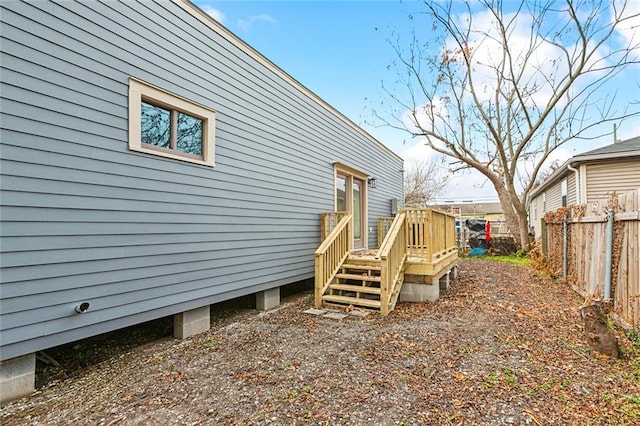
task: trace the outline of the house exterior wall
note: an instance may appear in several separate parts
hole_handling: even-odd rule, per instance
[[[576,179],[564,174],[557,178],[554,182],[542,191],[536,194],[529,202],[529,225],[534,227],[535,238],[540,238],[542,231],[542,221],[546,212],[556,210],[562,206],[562,183],[566,178],[567,186],[567,205],[570,205],[571,193],[569,192],[574,191],[573,198],[575,200],[575,190],[572,184]]]
[[[545,211],[552,211],[556,210],[562,206],[562,202],[561,185],[562,179],[546,189],[546,200]]]
[[[535,238],[539,238],[542,231],[542,227],[541,222],[544,217],[544,206],[542,193],[536,197],[531,200],[529,206],[529,225],[534,227]]]
[[[568,206],[577,204],[576,181],[576,176],[574,172],[568,170],[567,179],[567,204]]]
[[[606,199],[609,193],[614,191],[621,193],[640,188],[640,158],[632,158],[603,161],[586,164],[586,202],[591,203],[598,200]]]
[[[320,242],[319,212],[333,209],[333,164],[338,161],[377,178],[377,187],[368,190],[369,246],[376,246],[376,217],[390,215],[390,199],[402,199],[402,160],[361,131],[254,52],[221,31],[215,31],[189,7],[172,2],[81,2],[66,1],[1,2],[1,133],[2,275],[0,307],[0,355],[7,359],[152,319],[313,277],[313,253]],[[132,151],[128,147],[128,83],[131,76],[215,111],[215,168]],[[88,313],[80,315],[73,310],[81,301],[91,302]]]
[[[640,160],[636,157],[596,161],[580,164],[579,169],[579,176],[580,180],[578,188],[582,202],[587,204],[607,198],[609,193],[614,192],[622,193],[640,188]],[[577,204],[576,189],[576,177],[573,171],[567,170],[544,189],[531,198],[529,206],[529,214],[531,225],[535,227],[536,236],[540,236],[541,228],[540,219],[544,217],[544,213],[557,210],[562,204],[561,181],[567,179],[567,205]],[[546,193],[546,202],[543,201]]]

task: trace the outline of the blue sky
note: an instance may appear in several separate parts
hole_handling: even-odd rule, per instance
[[[385,127],[374,127],[364,121],[372,122],[371,109],[383,98],[382,81],[389,82],[395,76],[386,68],[396,57],[386,40],[394,29],[408,32],[411,24],[408,14],[421,10],[420,2],[393,0],[346,1],[238,1],[194,0],[195,4],[218,20],[230,30],[297,80],[362,127],[410,163],[427,154],[427,150],[420,141],[413,139],[406,133]],[[465,200],[486,201],[497,199],[490,185],[477,173],[452,178],[443,199],[460,201]],[[611,137],[597,140],[566,145],[554,156],[563,161],[573,155],[611,143]],[[638,79],[627,73],[617,81],[624,96],[620,95],[619,103],[629,103],[629,95],[638,95]],[[618,137],[623,139],[640,135],[640,119],[626,121],[618,132]],[[629,86],[634,89],[625,91]]]

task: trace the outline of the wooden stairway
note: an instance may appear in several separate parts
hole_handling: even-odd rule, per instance
[[[378,259],[354,257],[350,255],[340,267],[338,272],[322,298],[323,304],[332,304],[342,306],[356,306],[380,310],[381,306],[381,263]]]

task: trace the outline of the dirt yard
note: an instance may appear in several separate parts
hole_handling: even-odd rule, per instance
[[[118,339],[102,342],[113,350],[110,359],[69,372],[39,389],[33,396],[2,407],[2,425],[135,425],[139,424],[328,425],[509,425],[567,425],[640,424],[640,349],[619,332],[620,343],[625,359],[616,361],[590,354],[577,311],[582,301],[567,287],[537,275],[529,268],[493,261],[472,259],[460,262],[460,277],[436,304],[401,304],[385,319],[374,313],[363,318],[352,316],[339,321],[302,312],[313,305],[309,293],[286,298],[281,308],[264,314],[251,309],[234,310],[215,316],[208,332],[181,342],[167,337],[118,352]],[[73,347],[81,357],[83,345]]]

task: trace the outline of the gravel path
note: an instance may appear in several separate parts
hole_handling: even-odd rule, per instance
[[[286,299],[281,308],[264,314],[247,308],[212,320],[212,330],[184,341],[165,338],[136,347],[97,364],[80,369],[69,378],[50,383],[30,397],[2,407],[2,425],[171,425],[204,424],[261,425],[379,425],[460,424],[479,425],[640,424],[640,349],[619,333],[624,359],[617,361],[590,354],[577,312],[582,301],[567,287],[537,275],[529,268],[487,260],[466,260],[460,262],[460,277],[436,304],[400,304],[386,319],[374,314],[337,320],[303,313],[313,305],[309,293]]]

